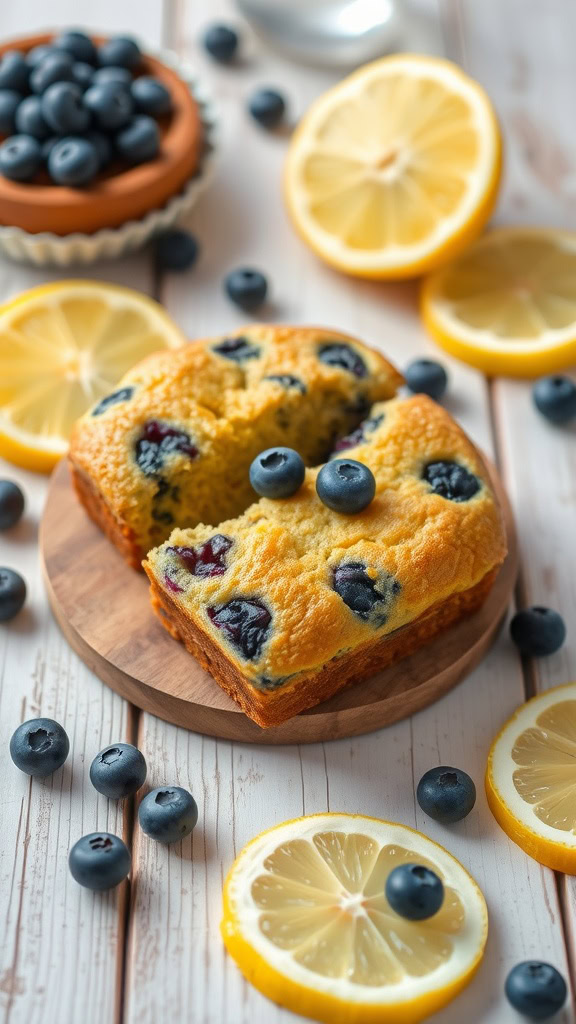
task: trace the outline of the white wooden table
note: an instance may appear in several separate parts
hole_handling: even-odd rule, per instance
[[[522,666],[504,630],[489,657],[463,684],[431,708],[391,728],[361,738],[311,746],[271,748],[217,741],[180,730],[130,707],[102,685],[68,648],[50,614],[38,566],[37,533],[47,481],[6,466],[0,472],[22,482],[29,502],[26,520],[0,540],[0,563],[23,571],[31,592],[25,612],[0,630],[0,1014],[3,1024],[158,1024],[295,1024],[296,1018],[272,1005],[246,984],[223,950],[218,931],[222,879],[236,852],[255,833],[286,818],[329,809],[383,816],[421,829],[448,847],[474,875],[486,894],[492,923],[487,955],[477,978],[464,995],[434,1020],[443,1024],[511,1024],[519,1019],[503,998],[503,980],[513,963],[529,957],[549,959],[569,980],[575,953],[576,883],[531,862],[495,825],[483,796],[482,778],[490,737],[528,693],[576,678],[576,433],[549,427],[531,408],[529,385],[509,380],[490,380],[453,362],[448,406],[483,449],[496,456],[515,506],[522,550],[518,603],[541,603],[561,610],[568,623],[568,642],[558,655]],[[295,117],[334,76],[288,64],[262,50],[246,29],[247,57],[241,69],[223,69],[207,61],[197,43],[199,30],[216,17],[237,20],[225,0],[21,0],[5,0],[0,7],[0,37],[63,23],[138,33],[148,44],[170,46],[193,61],[218,98],[224,126],[218,178],[190,222],[202,243],[202,260],[191,274],[156,280],[147,255],[91,269],[89,275],[125,283],[157,295],[192,337],[234,329],[243,319],[222,294],[221,277],[234,265],[253,264],[266,270],[274,290],[269,319],[320,323],[350,331],[379,346],[400,364],[432,348],[415,315],[415,287],[352,282],[323,267],[293,234],[281,205],[279,181],[286,141],[260,131],[246,118],[242,101],[254,84],[276,84],[287,92]],[[497,221],[576,226],[575,60],[576,6],[568,0],[443,0],[420,0],[427,43],[416,33],[407,46],[451,55],[487,86],[502,119],[507,148],[505,181]],[[194,791],[201,819],[192,837],[172,848],[142,840],[130,806],[120,807],[95,793],[88,779],[88,765],[100,747],[123,738],[139,744],[149,762],[149,784],[178,783]],[[130,892],[100,895],[78,888],[67,871],[67,852],[76,838],[97,828],[122,833],[134,851]],[[64,770],[43,782],[22,776],[8,759],[8,738],[20,721],[41,714],[61,720],[71,737],[72,752]],[[426,819],[414,801],[415,783],[427,768],[440,763],[461,766],[475,777],[480,797],[468,819],[448,829]],[[0,300],[55,275],[1,264]],[[557,1019],[567,1024],[575,1019],[568,1005]]]

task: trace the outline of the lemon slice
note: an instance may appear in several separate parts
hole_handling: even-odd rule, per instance
[[[422,285],[421,310],[425,325],[440,346],[455,356],[487,373],[531,377],[559,370],[576,362],[576,234],[555,230],[513,228],[494,230],[478,241],[452,264],[430,276]]]
[[[399,54],[364,66],[320,97],[304,116],[291,141],[286,165],[286,195],[288,208],[297,230],[323,260],[350,274],[370,278],[401,278],[423,273],[451,258],[480,233],[495,203],[501,170],[501,146],[499,128],[490,102],[481,87],[451,62],[426,56]]]
[[[486,789],[488,802],[494,816],[506,834],[534,859],[550,868],[570,874],[576,873],[576,682],[550,689],[520,707],[494,740],[489,756],[486,777]]]
[[[123,287],[95,281],[71,280],[40,286],[24,293],[0,309],[0,456],[28,469],[48,472],[68,449],[68,438],[73,422],[96,401],[111,391],[118,380],[137,362],[154,351],[183,345],[185,338],[160,305],[141,293]]]
[[[306,1017],[335,1024],[407,1024],[420,1021],[448,1003],[470,981],[481,960],[487,936],[487,912],[483,896],[470,875],[445,849],[408,827],[358,815],[326,813],[304,817],[278,825],[249,842],[231,868],[225,884],[222,932],[226,947],[248,980],[269,998]],[[391,910],[384,894],[387,876],[394,867],[406,862],[429,866],[442,878],[445,888],[444,903],[436,915],[424,921],[409,921]]]

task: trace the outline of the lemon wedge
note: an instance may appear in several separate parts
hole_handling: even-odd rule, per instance
[[[285,188],[288,210],[298,231],[322,260],[350,274],[370,278],[400,278],[419,275],[447,261],[479,235],[495,204],[501,169],[501,142],[498,124],[489,99],[479,85],[449,60],[401,53],[363,66],[315,101],[295,131],[287,157]]]
[[[576,682],[550,689],[535,697],[519,708],[495,739],[489,754],[486,777],[487,798],[492,813],[506,834],[528,854],[540,863],[560,872],[576,875],[576,700]]]
[[[440,346],[455,356],[487,373],[531,377],[557,371],[576,362],[576,234],[558,230],[512,228],[492,230],[449,266],[431,275],[422,285],[421,312],[426,327]]]
[[[0,309],[0,455],[25,468],[48,473],[67,450],[72,423],[95,402],[111,391],[116,383],[133,365],[152,352],[182,345],[186,339],[160,305],[140,292],[98,281],[70,280],[44,285],[27,291]]]
[[[359,815],[323,813],[280,824],[249,842],[232,866],[225,883],[222,934],[228,951],[249,981],[272,1000],[304,1016],[333,1024],[410,1024],[421,1021],[453,999],[471,979],[482,958],[487,935],[487,914],[484,898],[472,878],[452,855],[423,835],[407,827]],[[385,897],[385,883],[390,872],[401,863],[416,863],[433,869],[444,881],[444,903],[436,915],[424,921],[410,921],[393,912]]]

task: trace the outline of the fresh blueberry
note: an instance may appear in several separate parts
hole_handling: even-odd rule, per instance
[[[0,135],[10,135],[14,132],[16,123],[16,116],[19,106],[27,101],[22,99],[22,95],[13,89],[4,88],[0,90]]]
[[[70,136],[60,140],[51,150],[48,159],[48,171],[53,181],[57,184],[72,187],[80,187],[88,184],[93,180],[99,169],[98,155],[95,146],[85,138]]]
[[[204,47],[209,54],[216,60],[222,63],[227,63],[233,60],[236,55],[239,42],[239,38],[237,32],[229,26],[221,24],[214,24],[209,27],[204,34],[203,41]]]
[[[374,432],[384,420],[384,415],[380,414],[364,421],[350,434],[337,440],[334,446],[334,452],[344,451],[357,446],[365,442],[367,438],[367,434]]]
[[[480,490],[480,484],[477,478],[464,467],[457,463],[450,461],[439,461],[425,465],[422,478],[429,484],[432,491],[445,499],[457,502],[463,502],[471,499]]]
[[[19,51],[7,51],[0,61],[0,89],[11,89],[21,94],[25,94],[28,90],[28,85],[30,69],[24,56]]]
[[[435,361],[423,358],[411,362],[405,370],[405,378],[408,388],[413,392],[427,395],[438,402],[445,393],[448,382],[448,376],[443,366]]]
[[[70,747],[68,735],[60,724],[50,718],[36,718],[21,724],[12,735],[10,742],[10,755],[15,765],[23,772],[31,776],[46,777],[52,774],[65,763]]]
[[[76,842],[69,854],[69,868],[74,880],[84,887],[96,891],[108,890],[116,886],[126,878],[131,869],[131,855],[125,843],[117,836],[104,832],[88,834]]]
[[[111,82],[122,85],[129,89],[133,80],[132,72],[127,68],[116,66],[109,66],[96,69],[93,76],[93,80],[94,84],[103,84]]]
[[[38,65],[49,55],[55,52],[55,48],[50,44],[39,44],[27,52],[26,57],[26,62],[30,69],[34,68]]]
[[[259,347],[251,343],[249,339],[243,336],[226,338],[214,345],[212,351],[222,357],[235,362],[241,363],[247,360],[259,357],[261,353]]]
[[[82,91],[78,85],[68,82],[57,82],[48,87],[44,92],[41,99],[41,108],[44,119],[50,128],[55,132],[61,134],[79,134],[84,132],[88,127],[90,120],[90,113],[84,105]]]
[[[231,539],[221,534],[217,534],[197,547],[171,546],[166,549],[167,554],[175,556],[180,566],[186,569],[191,575],[201,578],[209,578],[222,575],[227,571],[227,565],[226,556],[233,543]],[[174,592],[182,592],[182,588],[176,584],[172,577],[168,576],[165,581]]]
[[[154,251],[156,264],[161,270],[178,271],[184,271],[192,267],[197,260],[199,253],[199,245],[195,236],[185,230],[177,229],[171,229],[158,236],[154,243]]]
[[[268,637],[272,616],[267,607],[258,598],[247,598],[239,597],[221,605],[207,608],[207,615],[214,626],[222,631],[234,649],[241,653],[245,659],[252,661],[257,659]]]
[[[53,45],[56,49],[65,51],[71,55],[75,61],[84,62],[92,66],[96,61],[97,57],[96,47],[90,38],[83,31],[74,30],[68,30],[63,32],[55,38]]]
[[[73,64],[72,68],[72,72],[74,83],[76,84],[84,91],[92,84],[94,76],[94,69],[89,63],[78,61]]]
[[[22,100],[16,112],[15,125],[17,133],[32,136],[40,141],[46,140],[51,133],[50,129],[42,113],[42,106],[41,97],[32,95]]]
[[[141,752],[134,746],[128,743],[118,743],[110,746],[101,751],[93,760],[90,769],[90,780],[97,791],[110,799],[121,799],[134,794],[145,782],[147,771],[147,767],[145,759]]]
[[[160,148],[160,132],[156,121],[147,115],[136,115],[124,128],[119,131],[115,138],[116,147],[119,153],[125,160],[134,165],[154,159],[158,155]]]
[[[522,610],[516,613],[510,623],[511,638],[524,656],[539,657],[554,654],[563,644],[566,637],[566,628],[563,620],[559,613],[549,608],[534,606]]]
[[[301,487],[305,477],[305,464],[298,452],[288,447],[277,447],[268,449],[258,455],[251,464],[249,474],[251,484],[256,493],[264,497],[276,499],[289,497],[297,492]]]
[[[444,898],[444,886],[438,875],[429,868],[413,863],[406,863],[398,866],[391,871],[386,881],[385,892],[388,902],[393,910],[399,915],[410,920],[425,920],[437,913],[442,905]]]
[[[172,454],[184,454],[193,460],[198,454],[198,449],[192,442],[188,434],[159,420],[148,420],[143,426],[141,435],[135,446],[135,456],[137,464],[145,475],[156,476],[163,466],[166,458]]]
[[[67,53],[63,51],[52,50],[32,71],[30,77],[30,86],[32,91],[37,94],[41,94],[51,85],[57,82],[73,82],[73,58]]]
[[[286,103],[282,94],[275,90],[270,88],[260,88],[253,92],[248,101],[248,109],[251,115],[259,124],[268,129],[272,129],[278,126],[285,114],[286,108]]]
[[[119,66],[132,70],[138,67],[142,58],[140,48],[133,38],[118,36],[110,39],[98,48],[98,59],[100,66]]]
[[[444,766],[439,766],[429,770],[423,775],[418,784],[416,796],[421,809],[432,819],[443,824],[449,824],[459,821],[468,815],[474,806],[476,798],[476,789],[473,781],[467,773],[455,768]]]
[[[100,415],[112,406],[130,399],[133,395],[135,388],[128,386],[117,390],[102,398],[98,404],[93,409],[91,415],[96,416]]]
[[[287,390],[294,389],[298,391],[302,394],[306,394],[306,384],[298,378],[290,374],[274,374],[272,375],[268,375],[261,379],[265,381],[269,381],[277,383],[283,388]]]
[[[373,473],[367,466],[355,460],[336,459],[324,464],[317,477],[316,486],[317,493],[321,501],[332,510],[347,515],[361,512],[371,503],[375,495],[376,483]]]
[[[389,607],[393,599],[401,590],[400,584],[389,574],[380,572],[369,576],[366,567],[362,562],[349,562],[338,565],[333,571],[333,587],[346,605],[357,617],[377,627],[384,625],[387,620]]]
[[[4,567],[0,567],[0,622],[11,620],[20,612],[26,600],[27,590],[24,579],[15,571]]]
[[[260,271],[249,268],[240,268],[229,273],[225,279],[225,289],[229,298],[244,311],[251,312],[255,310],[263,304],[267,296],[268,286],[266,278]]]
[[[9,180],[24,182],[31,181],[40,167],[42,160],[42,153],[40,143],[30,135],[13,135],[4,141],[0,147],[0,173]]]
[[[576,417],[576,383],[568,376],[555,374],[541,378],[534,383],[532,394],[534,403],[539,412],[550,421],[556,424],[563,424]]]
[[[170,92],[160,80],[151,76],[141,76],[132,81],[131,92],[135,107],[140,112],[157,118],[170,112],[172,104]]]
[[[178,786],[157,788],[148,793],[141,801],[138,812],[139,824],[145,834],[158,841],[168,843],[174,843],[184,838],[192,832],[198,820],[198,810],[196,802],[190,792]]]
[[[83,102],[92,115],[97,126],[106,131],[116,131],[128,123],[133,113],[133,102],[129,90],[121,83],[111,81],[102,83],[96,83],[89,87],[84,94]]]
[[[508,975],[505,985],[505,994],[512,1007],[525,1017],[534,1020],[548,1019],[556,1014],[564,1005],[567,995],[567,988],[565,980],[556,968],[549,964],[538,961],[528,961],[517,964]]]
[[[24,495],[20,487],[13,481],[2,479],[0,482],[0,530],[5,530],[14,526],[21,518],[23,514],[25,503]]]
[[[345,370],[351,373],[358,378],[366,377],[368,373],[366,365],[358,353],[349,345],[345,343],[335,341],[333,342],[327,342],[321,345],[318,350],[318,357],[320,361],[330,366],[334,366]]]
[[[111,162],[113,155],[113,150],[111,142],[107,135],[100,131],[96,130],[91,130],[86,133],[84,138],[90,142],[94,147],[97,153],[99,169],[101,169]]]

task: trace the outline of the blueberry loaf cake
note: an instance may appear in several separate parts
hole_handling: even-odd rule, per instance
[[[307,468],[303,485],[293,496],[278,500],[262,498],[216,526],[216,515],[191,529],[176,528],[167,541],[150,552],[144,566],[151,582],[153,604],[165,625],[260,727],[274,726],[416,650],[436,634],[479,607],[487,595],[506,553],[504,523],[481,456],[447,412],[426,396],[375,402],[364,422],[334,444],[335,455],[369,466],[377,483],[375,497],[363,511],[349,516],[333,511],[320,501],[315,486],[320,467]],[[347,341],[338,371],[351,378],[348,406],[357,399],[353,387],[373,379],[373,388],[384,391],[397,381],[355,342]],[[328,424],[317,409],[313,429],[323,445],[341,413],[333,412]],[[326,344],[321,334],[301,333],[304,351]],[[311,389],[308,371],[317,379],[305,353],[297,375]],[[248,505],[245,484],[236,477],[240,504]],[[345,405],[335,379],[328,391],[339,395],[335,407]],[[290,385],[277,408],[289,410]],[[319,454],[308,441],[305,450],[310,463]],[[251,333],[246,343],[252,345],[265,335]],[[355,357],[361,358],[362,374],[355,374]],[[333,340],[332,351],[339,352],[344,342]],[[303,435],[292,442],[297,449],[304,441]]]
[[[71,440],[70,459],[76,492],[89,513],[133,566],[139,568],[147,550],[163,542],[174,528],[217,523],[240,515],[255,498],[249,480],[249,464],[264,449],[274,444],[295,447],[309,466],[325,459],[337,438],[356,428],[374,402],[394,396],[403,378],[382,356],[356,340],[334,331],[261,325],[246,328],[238,335],[192,343],[182,348],[154,355],[143,361],[120,382],[116,391],[102,400],[77,423]]]

